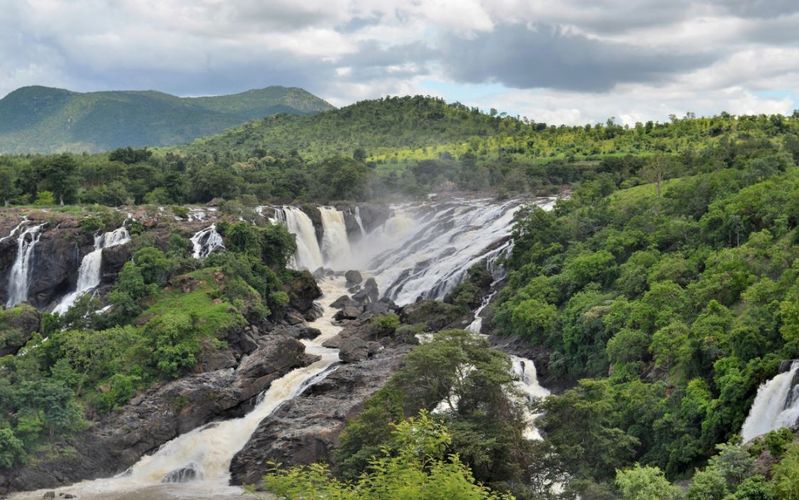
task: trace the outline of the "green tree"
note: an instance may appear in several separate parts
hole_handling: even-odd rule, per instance
[[[616,471],[615,483],[620,492],[623,499],[628,500],[672,500],[680,498],[680,492],[678,488],[669,483],[662,471],[658,467],[642,466],[637,464],[632,468]]]

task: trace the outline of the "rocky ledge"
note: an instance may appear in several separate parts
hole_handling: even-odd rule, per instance
[[[222,369],[190,376],[155,387],[136,397],[119,412],[103,418],[68,442],[59,444],[58,458],[39,457],[21,468],[0,472],[0,494],[15,491],[57,487],[82,480],[115,475],[132,465],[142,456],[181,434],[219,418],[225,418],[242,414],[257,394],[267,389],[273,381],[296,368],[308,365],[317,359],[305,353],[304,345],[296,339],[280,334],[273,334],[257,338],[257,348],[244,357],[235,369]]]

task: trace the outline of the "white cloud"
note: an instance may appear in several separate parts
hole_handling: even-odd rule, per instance
[[[799,5],[789,0],[755,4],[746,1],[630,0],[563,1],[525,0],[236,0],[0,0],[0,96],[22,85],[39,84],[86,90],[118,88],[154,88],[179,94],[216,94],[275,84],[302,86],[338,105],[389,94],[426,93],[486,108],[490,107],[552,123],[600,122],[611,116],[625,122],[666,119],[670,113],[789,113],[798,105],[790,91],[799,87]],[[496,90],[499,81],[519,88]],[[456,94],[447,91],[454,84],[464,91]]]

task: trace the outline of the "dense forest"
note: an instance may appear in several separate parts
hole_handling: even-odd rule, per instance
[[[48,218],[78,210],[83,237],[120,226],[124,215],[107,207],[135,205],[171,206],[172,213],[185,215],[185,204],[219,203],[224,220],[217,228],[227,250],[195,260],[185,230],[158,242],[143,224],[130,222],[131,256],[106,296],[112,312],[101,315],[92,295],[86,295],[66,315],[43,313],[39,330],[15,355],[0,356],[0,472],[49,454],[70,454],[66,441],[155,385],[191,374],[213,354],[228,347],[227,333],[249,323],[280,321],[299,288],[314,286],[311,275],[286,268],[297,244],[283,226],[238,217],[263,202],[290,203],[422,197],[432,191],[472,191],[498,197],[562,194],[553,211],[524,207],[515,220],[513,250],[503,262],[508,274],[489,309],[485,333],[538,350],[544,381],[558,388],[556,393],[534,404],[543,440],[525,440],[525,404],[518,396],[507,355],[465,330],[429,326],[469,316],[492,282],[486,270],[475,267],[445,301],[425,303],[422,318],[403,318],[392,312],[371,317],[365,328],[371,337],[402,341],[437,330],[431,341],[413,346],[400,367],[348,422],[327,462],[273,470],[264,479],[265,487],[286,498],[473,498],[778,499],[799,497],[799,440],[786,428],[743,444],[739,433],[760,384],[777,375],[782,361],[799,357],[799,115],[675,117],[668,123],[552,126],[419,96],[366,101],[313,116],[274,115],[185,146],[158,149],[122,148],[99,154],[18,155],[0,157],[0,198],[8,207],[53,209]],[[16,343],[21,318],[39,313],[24,304],[0,312],[1,348]]]
[[[553,126],[508,116],[482,113],[474,108],[418,96],[368,101],[306,117],[283,114],[258,120],[184,147],[151,150],[124,148],[96,155],[0,156],[0,198],[6,204],[82,203],[107,205],[207,203],[215,198],[252,202],[359,200],[390,196],[419,196],[439,190],[490,191],[503,195],[525,193],[546,194],[602,173],[611,158],[627,157],[628,171],[619,172],[621,188],[684,174],[710,150],[718,151],[713,161],[725,161],[762,142],[778,144],[791,154],[799,150],[799,117],[722,115],[708,118],[675,118],[669,123],[648,123],[627,127],[610,122],[584,127]]]

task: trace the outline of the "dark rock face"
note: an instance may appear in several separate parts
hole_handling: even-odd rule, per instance
[[[93,249],[93,242],[86,246],[86,252],[81,252],[81,246],[71,236],[75,233],[54,229],[56,230],[45,231],[34,249],[33,258],[33,268],[29,290],[29,301],[38,308],[46,307],[55,299],[73,289],[77,281],[77,272],[83,255]]]
[[[41,319],[40,313],[34,308],[25,304],[21,304],[14,308],[6,310],[0,310],[0,357],[8,355],[15,355],[31,338],[35,332],[39,331]]]
[[[368,233],[381,226],[382,226],[391,215],[391,209],[385,205],[366,203],[368,204],[359,204],[358,207],[362,222],[367,233]]]
[[[362,304],[377,302],[379,298],[379,293],[378,286],[374,278],[368,278],[364,283],[362,288],[353,295],[352,299],[356,302]]]
[[[126,262],[130,260],[131,256],[130,248],[130,244],[126,244],[105,248],[102,251],[101,278],[102,283],[106,284],[115,283],[118,274]]]
[[[347,420],[357,415],[360,411],[364,401],[382,387],[399,367],[410,346],[402,345],[381,352],[377,356],[341,366],[324,379],[309,388],[301,395],[283,405],[271,415],[262,421],[248,443],[234,458],[231,465],[232,484],[259,484],[271,461],[279,462],[286,466],[311,463],[329,458],[331,451],[335,446]]]
[[[18,246],[15,238],[10,238],[0,242],[0,303],[5,304],[7,297],[9,274],[16,257]]]
[[[316,357],[306,355],[301,342],[278,334],[259,338],[260,347],[245,358],[236,370],[227,369],[208,372],[183,378],[151,389],[135,398],[118,413],[107,416],[66,444],[74,448],[75,453],[53,459],[42,457],[21,468],[0,472],[0,494],[13,491],[55,487],[85,479],[108,476],[119,473],[137,461],[140,457],[179,435],[196,428],[234,410],[268,388],[271,383],[291,370],[311,363]]]

